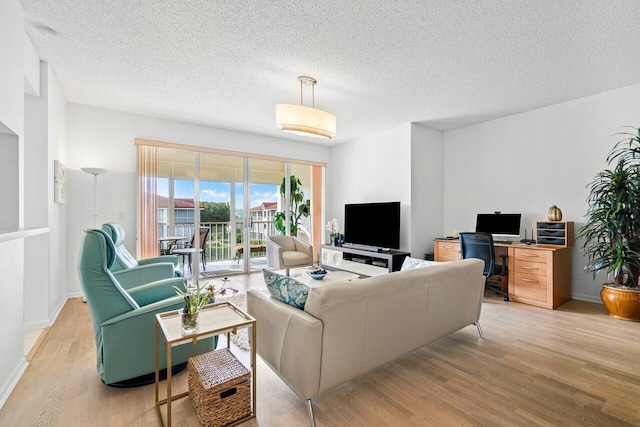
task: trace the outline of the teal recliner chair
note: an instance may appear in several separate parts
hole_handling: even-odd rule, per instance
[[[112,240],[115,246],[115,260],[113,264],[110,268],[110,271],[117,272],[125,269],[140,268],[141,274],[145,278],[142,280],[158,280],[172,276],[181,277],[182,273],[178,268],[178,257],[175,255],[165,255],[141,260],[137,260],[129,253],[124,244],[125,236],[124,228],[120,224],[113,222],[109,222],[102,225],[102,230],[107,233]],[[158,268],[158,264],[165,264],[172,263],[171,271],[168,275],[166,266]]]
[[[105,384],[118,386],[144,383],[135,381],[141,377],[147,376],[146,382],[153,382],[152,375],[155,370],[155,352],[156,314],[182,308],[184,304],[176,294],[173,286],[183,287],[185,282],[184,278],[171,278],[149,283],[137,281],[137,273],[129,274],[127,269],[117,273],[118,277],[109,270],[115,260],[115,247],[110,237],[103,230],[92,229],[85,230],[79,255],[78,266],[80,280],[93,320],[97,358],[97,372]],[[199,340],[196,346],[189,344],[178,346],[173,350],[172,360],[175,366],[187,362],[188,358],[214,349],[214,338]],[[166,349],[161,336],[159,353],[161,370],[166,368]]]

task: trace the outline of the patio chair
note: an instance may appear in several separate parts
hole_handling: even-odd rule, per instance
[[[203,267],[203,271],[206,271],[206,258],[205,245],[210,229],[209,227],[201,227],[199,234],[199,245],[198,249],[195,249],[194,244],[195,236],[195,232],[191,239],[190,243],[186,244],[184,248],[172,249],[171,253],[182,257],[182,263],[184,269],[184,262],[185,256],[188,257],[189,269],[192,274],[192,255],[196,252],[201,253],[201,259]]]

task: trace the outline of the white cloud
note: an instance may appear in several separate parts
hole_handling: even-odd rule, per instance
[[[278,193],[276,192],[263,192],[263,193],[256,191],[254,191],[254,197],[263,199],[268,202],[273,202],[277,200]]]
[[[228,193],[224,191],[220,191],[213,189],[206,189],[202,191],[203,197],[203,199],[209,199],[205,201],[226,201],[230,198],[229,197]]]

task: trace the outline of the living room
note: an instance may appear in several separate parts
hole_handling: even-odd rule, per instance
[[[322,70],[317,88],[318,107],[337,113],[339,138],[327,144],[268,133],[250,133],[172,115],[170,107],[152,114],[141,109],[119,110],[116,102],[91,105],[67,101],[68,83],[62,84],[56,78],[58,71],[38,55],[31,21],[37,17],[34,4],[10,0],[0,5],[0,122],[11,146],[22,148],[10,152],[20,170],[18,183],[6,197],[16,206],[17,229],[39,230],[5,235],[0,243],[3,253],[1,282],[7,296],[0,304],[5,322],[0,335],[5,345],[0,366],[0,397],[4,403],[27,367],[22,349],[24,331],[52,326],[67,300],[82,295],[76,263],[83,229],[94,226],[94,179],[80,168],[98,167],[110,170],[99,178],[97,224],[116,220],[127,230],[126,246],[135,254],[137,242],[137,154],[134,139],[140,138],[293,159],[325,163],[325,219],[336,217],[342,223],[345,203],[400,201],[402,208],[401,248],[419,259],[433,251],[433,239],[474,229],[476,213],[497,211],[522,213],[522,228],[532,232],[536,221],[545,219],[550,205],[558,205],[577,230],[584,222],[588,184],[605,165],[606,156],[625,126],[640,126],[638,45],[623,34],[638,10],[634,2],[608,2],[608,6],[561,5],[551,2],[526,6],[525,17],[559,13],[549,30],[567,29],[564,47],[547,43],[529,53],[529,61],[521,69],[512,64],[499,77],[530,71],[508,89],[530,97],[529,103],[466,111],[455,108],[455,100],[441,110],[421,111],[423,116],[396,117],[394,112],[417,84],[435,84],[424,77],[400,83],[393,79],[397,102],[378,94],[389,90],[352,77],[350,88],[332,86],[333,70]],[[572,298],[601,305],[599,294],[605,275],[594,278],[583,269],[587,262],[578,240],[572,248]],[[296,98],[298,74],[312,73],[298,62],[266,72],[285,98],[264,99],[258,94],[265,81],[251,87],[272,116],[274,104]],[[481,82],[494,81],[490,71],[482,71],[476,79],[467,78],[452,73],[440,81],[456,84],[452,97],[471,98],[481,105],[500,102],[486,95],[497,88]],[[350,130],[348,112],[365,108],[380,96],[392,105],[383,127],[372,120],[363,120],[357,133]],[[62,160],[66,166],[67,205],[53,202],[53,160]],[[593,18],[588,32],[580,33],[572,14]],[[39,50],[56,43],[53,35],[39,32]],[[332,110],[335,98],[350,97],[344,113]],[[522,46],[507,44],[511,49],[487,52],[487,56],[514,53]],[[473,67],[470,60],[456,57],[456,65]],[[566,59],[568,49],[585,51]],[[526,310],[534,319],[547,314]],[[614,27],[607,38],[598,33]],[[461,22],[474,22],[466,13]],[[275,128],[273,120],[260,126]],[[572,87],[572,74],[580,83]],[[347,136],[341,135],[342,120]],[[514,28],[505,23],[505,33]],[[435,102],[425,97],[424,104]]]

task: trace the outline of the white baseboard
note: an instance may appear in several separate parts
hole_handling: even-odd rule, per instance
[[[47,320],[43,321],[41,321],[26,323],[23,325],[23,329],[25,332],[35,330],[43,329],[50,326],[52,324]]]
[[[70,296],[67,295],[65,298],[63,298],[49,318],[49,326],[52,326],[66,303]]]
[[[80,292],[76,292],[78,293],[68,294],[67,293],[66,299],[82,297],[84,297],[84,293]],[[65,301],[66,303],[66,300]]]
[[[9,377],[7,381],[0,390],[0,410],[7,400],[20,379],[22,375],[28,366],[25,357],[22,357],[20,361],[13,371]]]
[[[572,299],[580,300],[594,303],[603,304],[602,300],[598,297],[595,297],[591,295],[581,294],[572,294]]]
[[[48,320],[45,320],[27,323],[23,324],[23,330],[28,331],[42,329],[53,325],[58,316],[66,303],[68,299],[78,297],[84,295],[81,293],[77,295],[68,295],[64,297],[55,309],[51,315]]]

